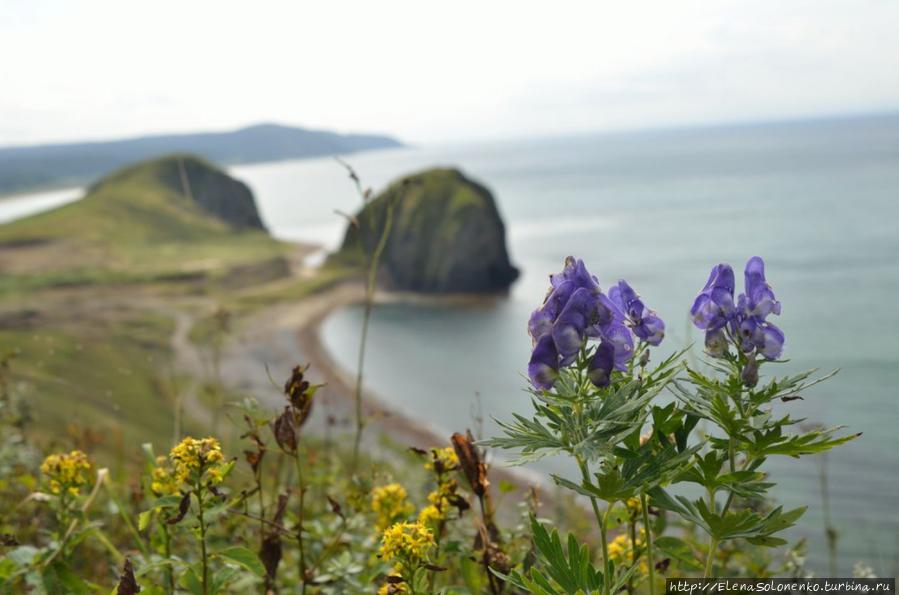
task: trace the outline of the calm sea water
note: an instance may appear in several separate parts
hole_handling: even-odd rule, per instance
[[[793,360],[782,371],[842,369],[836,378],[782,409],[815,422],[846,425],[865,436],[829,455],[827,463],[834,522],[842,533],[841,570],[848,573],[854,560],[864,560],[883,574],[893,574],[899,537],[899,457],[897,387],[899,383],[899,231],[899,117],[598,136],[526,142],[401,150],[354,156],[351,160],[366,184],[378,189],[402,174],[433,165],[456,165],[491,187],[508,224],[511,255],[524,272],[508,298],[475,309],[398,304],[378,307],[373,322],[367,371],[369,385],[391,405],[446,433],[470,426],[480,410],[486,435],[497,431],[492,419],[530,410],[522,376],[528,356],[527,317],[543,297],[549,272],[557,271],[568,253],[582,257],[605,287],[624,276],[667,321],[669,350],[702,338],[690,327],[686,311],[713,263],[730,261],[739,272],[748,256],[762,255],[784,311],[778,323],[787,333],[786,355]],[[280,233],[297,237],[314,237],[334,247],[342,226],[331,211],[357,208],[359,202],[343,171],[331,160],[237,168],[261,198],[265,218]],[[771,460],[776,497],[787,506],[810,506],[796,535],[808,538],[812,564],[823,569],[824,551],[818,459]],[[354,369],[361,313],[353,307],[330,316],[323,329],[325,344],[345,368]]]
[[[527,317],[543,297],[549,273],[559,270],[566,254],[580,256],[605,287],[624,276],[669,324],[665,352],[702,338],[689,324],[686,311],[714,263],[730,261],[739,272],[748,257],[757,254],[767,259],[768,277],[784,307],[778,324],[787,334],[785,373],[811,368],[842,369],[836,378],[783,408],[797,417],[865,432],[863,437],[827,456],[832,514],[840,533],[841,572],[848,573],[856,560],[864,560],[882,575],[895,575],[899,536],[899,456],[897,390],[899,383],[899,231],[899,116],[839,120],[406,149],[360,154],[349,158],[365,183],[377,190],[402,174],[437,165],[457,166],[492,189],[508,225],[511,256],[524,273],[507,298],[479,307],[456,308],[401,304],[380,306],[373,317],[367,373],[368,384],[389,404],[444,433],[475,426],[474,418],[483,418],[483,435],[497,432],[492,420],[531,410],[522,375],[528,358]],[[338,245],[344,222],[333,210],[354,211],[360,202],[343,169],[331,159],[320,159],[238,167],[231,170],[254,188],[264,219],[277,236]],[[771,460],[776,498],[786,506],[810,505],[794,536],[808,538],[812,566],[825,569],[819,459]],[[331,315],[323,329],[325,343],[343,367],[354,370],[361,312],[353,307]],[[547,461],[539,469],[567,470],[558,461]]]

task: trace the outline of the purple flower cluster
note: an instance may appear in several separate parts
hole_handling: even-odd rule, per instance
[[[588,339],[600,340],[588,367],[589,378],[597,386],[609,385],[613,370],[624,371],[634,351],[634,335],[651,345],[658,345],[664,337],[664,322],[643,304],[636,292],[623,280],[610,290],[608,296],[601,292],[597,279],[588,272],[582,260],[568,257],[561,273],[550,276],[551,286],[542,306],[533,313],[529,321],[528,330],[534,345],[528,368],[529,377],[536,388],[549,390],[554,385],[560,369],[573,363]]]
[[[706,331],[705,343],[707,350],[712,356],[721,356],[727,351],[729,342],[728,337],[739,345],[745,354],[757,353],[768,360],[778,359],[782,353],[785,337],[779,328],[766,320],[769,315],[780,315],[781,307],[765,277],[763,260],[756,256],[749,259],[745,269],[745,291],[734,300],[735,280],[733,269],[728,264],[720,264],[714,267],[705,286],[697,296],[691,309],[691,315],[695,326]]]

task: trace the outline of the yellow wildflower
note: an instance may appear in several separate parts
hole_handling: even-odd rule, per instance
[[[625,534],[620,534],[608,544],[608,554],[610,559],[618,565],[628,567],[633,563],[634,547],[629,535]],[[642,557],[643,541],[645,537],[645,531],[641,529],[638,533],[636,540],[637,555],[639,556],[639,567],[638,571],[643,574],[648,573],[648,568],[645,558]]]
[[[154,467],[151,474],[151,481],[150,490],[156,496],[174,495],[179,493],[179,486],[174,476],[170,467],[167,463],[167,458],[161,455],[156,458]]]
[[[379,552],[382,557],[391,560],[399,560],[415,564],[426,559],[429,551],[436,543],[432,532],[420,522],[411,523],[401,522],[391,526],[384,531]]]
[[[441,510],[446,511],[451,505],[451,499],[455,497],[457,488],[457,484],[454,480],[450,480],[439,483],[436,490],[429,493],[427,498],[430,504],[434,505]]]
[[[636,516],[640,514],[642,509],[640,497],[632,497],[625,501],[625,505],[629,514],[632,516]]]
[[[446,518],[446,511],[440,509],[433,505],[428,505],[421,510],[418,517],[418,521],[423,524],[430,527],[435,527]]]
[[[386,583],[379,588],[378,595],[404,595],[410,593],[409,589],[405,582],[400,583]]]
[[[174,466],[175,478],[179,483],[188,482],[207,471],[213,483],[220,483],[223,479],[221,469],[219,465],[224,459],[218,440],[211,437],[199,440],[188,437],[172,449],[169,456]]]
[[[413,504],[408,502],[406,489],[401,484],[394,483],[376,487],[372,491],[372,508],[377,517],[376,523],[378,530],[384,530],[395,522],[410,515],[414,510]]]
[[[426,463],[425,467],[429,470],[435,470],[439,473],[453,470],[459,467],[459,459],[453,447],[448,447],[440,449],[431,449],[432,459]]]
[[[53,494],[67,493],[71,495],[78,495],[81,487],[87,485],[90,481],[90,476],[91,465],[86,454],[78,450],[74,450],[69,453],[52,454],[46,457],[41,466],[41,472],[47,477],[50,490]]]

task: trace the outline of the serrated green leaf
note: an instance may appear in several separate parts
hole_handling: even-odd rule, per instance
[[[226,560],[237,564],[259,577],[265,576],[265,569],[257,554],[251,550],[247,548],[239,546],[234,546],[217,552],[217,555]]]

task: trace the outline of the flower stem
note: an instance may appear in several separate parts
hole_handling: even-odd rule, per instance
[[[637,549],[637,543],[636,522],[629,514],[628,525],[628,529],[631,546],[631,565],[636,567],[639,553]],[[627,582],[627,592],[632,595],[634,587],[633,573]]]
[[[730,437],[729,440],[728,452],[729,458],[729,466],[731,474],[736,472],[735,445],[734,437]],[[726,514],[734,498],[734,492],[730,490],[721,513],[722,518]]]
[[[371,257],[365,285],[365,295],[363,320],[360,338],[360,345],[357,364],[357,374],[355,392],[355,411],[356,431],[353,450],[352,467],[354,473],[357,467],[362,435],[365,424],[362,408],[363,378],[363,373],[368,330],[372,311],[377,279],[378,265],[393,224],[393,201],[387,196],[386,205],[386,219],[379,240]],[[364,242],[361,229],[359,229],[360,241]]]
[[[596,521],[600,531],[603,566],[603,585],[602,589],[603,595],[608,595],[609,591],[609,561],[607,539],[606,528],[606,524],[600,511],[597,498],[591,496],[590,499]],[[587,464],[581,457],[576,457],[583,478],[585,482],[589,482],[589,472]],[[609,510],[611,510],[611,504],[609,504]]]
[[[164,521],[161,525],[163,536],[163,550],[165,559],[167,562],[171,562],[171,539],[167,525]],[[166,591],[167,595],[174,595],[175,591],[174,575],[171,564],[167,564],[164,573],[165,582],[167,587]]]
[[[709,548],[705,568],[704,578],[710,578],[712,570],[714,554],[717,548],[718,542],[714,536],[710,535]],[[708,489],[708,507],[710,512],[714,513],[716,509],[715,500],[715,489]]]
[[[640,494],[641,506],[644,529],[646,534],[646,543],[647,551],[646,551],[648,567],[649,591],[650,595],[655,595],[654,556],[652,531],[649,522],[648,506],[645,492]]]
[[[716,538],[710,538],[709,549],[705,566],[704,578],[710,578],[712,573],[713,563],[714,556],[718,545]]]
[[[206,542],[206,527],[204,515],[203,489],[199,479],[195,492],[198,503],[198,518],[200,534],[202,574],[202,591],[204,595],[208,595],[208,560]]]
[[[301,592],[306,593],[306,567],[305,552],[303,536],[304,512],[304,506],[305,488],[299,449],[294,455],[294,459],[296,467],[299,496],[299,504],[297,528],[297,533],[296,537],[298,545],[299,555],[299,578],[301,582]]]

